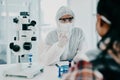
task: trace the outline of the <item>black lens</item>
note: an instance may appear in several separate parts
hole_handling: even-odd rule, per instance
[[[26,50],[31,50],[32,46],[31,42],[26,42],[23,44],[23,48]]]

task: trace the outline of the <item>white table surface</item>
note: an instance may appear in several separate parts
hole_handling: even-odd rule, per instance
[[[3,80],[62,80],[57,77],[58,75],[56,74],[58,74],[57,72],[58,68],[57,70],[56,66],[47,66],[44,68],[44,72],[39,74],[35,77],[31,79],[24,78],[14,77],[3,77]]]
[[[58,78],[58,68],[55,66],[45,66],[44,68],[44,72],[39,74],[35,77],[31,79],[18,77],[5,77],[3,76],[3,72],[10,66],[14,66],[12,65],[7,66],[9,65],[0,65],[0,80],[63,80],[60,78]]]

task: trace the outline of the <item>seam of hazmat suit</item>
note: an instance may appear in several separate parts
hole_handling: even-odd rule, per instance
[[[85,53],[87,51],[86,47],[83,46],[84,48],[83,47],[81,51],[77,51],[77,55],[74,57],[73,61],[76,62],[80,61],[81,60],[89,61],[88,55],[87,57]]]
[[[65,52],[64,55],[64,59],[66,59],[69,51],[67,50],[69,50],[69,46],[71,35],[71,34],[70,32],[68,37],[67,35],[68,40],[65,46],[63,47],[65,47],[64,52]],[[61,56],[62,56],[62,55],[61,54]]]
[[[86,40],[85,42],[85,37],[82,36],[82,39],[80,39],[80,43],[81,42],[78,49],[77,53],[73,60],[75,62],[79,62],[77,61],[84,60],[89,61],[88,57],[86,56],[85,52],[87,52],[88,48]],[[82,46],[82,47],[81,48],[81,46]]]

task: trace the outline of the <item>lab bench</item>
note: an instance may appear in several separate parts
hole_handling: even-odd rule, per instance
[[[58,70],[59,70],[55,65],[49,66],[44,66],[44,68],[43,72],[39,73],[39,74],[32,78],[16,77],[12,77],[6,76],[8,77],[4,76],[4,71],[10,67],[14,67],[16,65],[14,64],[10,64],[8,65],[0,65],[0,80],[62,80],[62,79],[58,77]],[[64,63],[65,64],[66,64],[66,62]],[[62,63],[62,64],[63,64],[63,63]]]

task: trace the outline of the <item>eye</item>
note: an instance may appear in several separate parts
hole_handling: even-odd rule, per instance
[[[64,21],[66,21],[66,18],[61,19]]]
[[[69,21],[70,23],[73,19],[73,17],[70,17],[66,18],[60,18],[60,20],[59,18],[60,22],[64,22]]]

